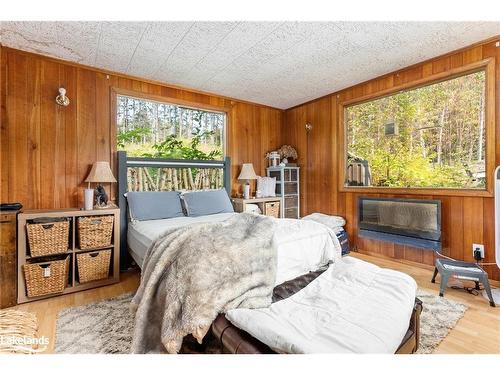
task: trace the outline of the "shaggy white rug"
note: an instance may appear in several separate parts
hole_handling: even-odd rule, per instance
[[[464,315],[465,311],[467,310],[467,306],[461,303],[447,299],[446,297],[440,297],[435,294],[430,294],[419,290],[416,295],[423,303],[423,310],[421,315],[420,330],[420,345],[417,354],[428,354],[432,353],[443,339],[447,336],[449,332],[458,322]]]
[[[55,353],[97,353],[118,354],[129,353],[132,339],[133,325],[133,317],[128,309],[133,294],[125,294],[118,297],[78,307],[69,308],[60,312],[57,319]],[[423,311],[421,315],[421,330],[420,345],[418,353],[423,354],[432,353],[464,314],[467,308],[465,305],[436,295],[418,291],[417,296],[423,303]],[[189,341],[185,346],[184,352],[196,352],[196,345]],[[206,351],[210,353],[219,353],[213,342],[208,344]]]

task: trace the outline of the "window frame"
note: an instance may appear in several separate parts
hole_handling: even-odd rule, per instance
[[[367,193],[376,193],[422,195],[462,196],[493,197],[493,183],[492,178],[494,170],[495,154],[495,58],[489,58],[457,68],[451,69],[387,89],[352,99],[338,101],[338,121],[337,125],[339,145],[339,154],[338,167],[339,173],[338,192]],[[468,188],[461,189],[437,187],[413,187],[405,188],[372,186],[374,187],[345,186],[347,166],[347,134],[346,111],[348,107],[379,99],[399,93],[419,88],[473,73],[479,71],[485,71],[485,163],[486,181],[485,188],[474,189]]]
[[[201,110],[220,113],[224,114],[223,131],[223,145],[222,143],[223,153],[221,159],[222,161],[227,155],[227,143],[230,118],[230,112],[233,108],[229,106],[220,106],[209,104],[190,101],[173,97],[145,93],[137,91],[111,87],[111,103],[110,107],[112,110],[110,114],[111,118],[111,128],[112,150],[115,156],[118,150],[116,141],[117,137],[117,100],[118,96],[125,96],[137,99],[142,99],[163,104],[178,106],[195,110]]]

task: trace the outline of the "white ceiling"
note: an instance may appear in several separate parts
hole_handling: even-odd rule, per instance
[[[3,45],[109,70],[183,86],[284,109],[410,65],[500,34],[500,22],[196,22],[0,22],[0,41]]]

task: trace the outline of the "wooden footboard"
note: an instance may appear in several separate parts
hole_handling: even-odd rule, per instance
[[[276,353],[267,346],[246,332],[236,327],[226,319],[224,315],[219,315],[212,325],[212,332],[219,342],[223,353],[238,354],[271,354]],[[409,324],[409,328],[395,354],[412,354],[416,352],[419,344],[420,330],[420,316],[422,309],[422,302],[416,298]]]
[[[408,330],[403,339],[401,344],[397,350],[395,354],[411,354],[415,353],[418,349],[419,345],[420,333],[420,315],[422,311],[423,307],[422,301],[416,298],[415,303]]]

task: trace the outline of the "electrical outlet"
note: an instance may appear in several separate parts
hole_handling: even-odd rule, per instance
[[[472,253],[472,254],[474,258],[474,253],[476,250],[480,251],[481,255],[481,259],[485,259],[484,246],[483,244],[473,244],[472,247],[473,252]]]

